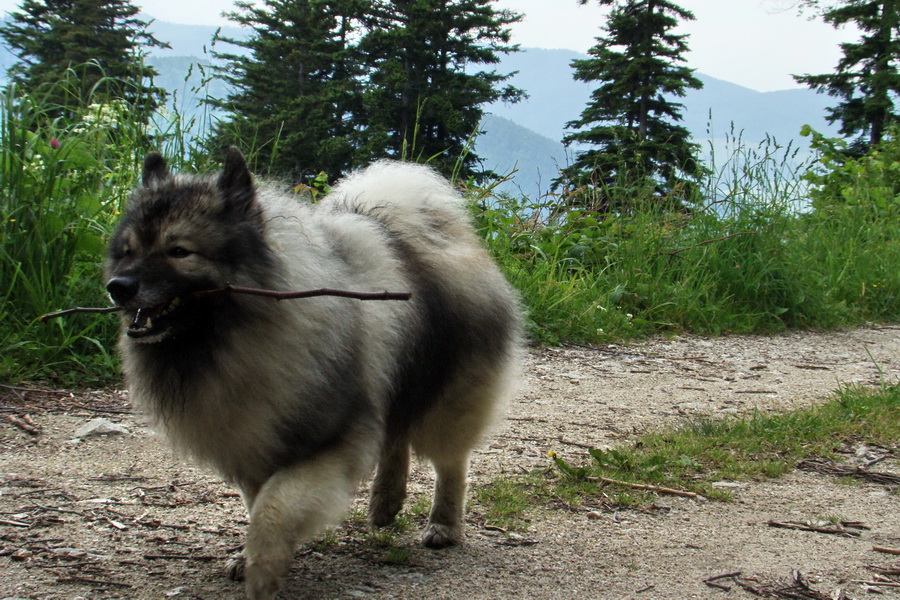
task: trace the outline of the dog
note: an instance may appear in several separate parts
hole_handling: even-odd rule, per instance
[[[340,519],[360,485],[373,473],[368,519],[375,528],[391,524],[404,505],[411,452],[432,462],[435,472],[434,502],[421,541],[426,547],[445,547],[461,542],[469,455],[499,413],[519,377],[523,345],[522,312],[517,295],[489,256],[472,227],[465,203],[446,180],[425,166],[383,160],[342,180],[316,205],[254,181],[244,156],[234,147],[227,149],[222,172],[202,176],[171,173],[160,153],[150,152],[143,161],[142,184],[133,191],[108,247],[105,263],[106,290],[123,315],[119,346],[125,378],[134,403],[175,446],[237,486],[251,516],[244,551],[230,566],[231,577],[244,580],[249,599],[272,600],[289,572],[295,546]],[[286,300],[232,293],[198,294],[230,285],[282,291],[333,288],[365,292],[402,291],[411,293],[410,300],[367,301],[331,296]]]

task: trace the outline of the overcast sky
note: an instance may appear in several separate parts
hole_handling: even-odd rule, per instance
[[[707,75],[762,91],[769,91],[797,87],[790,75],[808,73],[827,73],[833,71],[841,55],[838,45],[841,41],[854,41],[858,36],[854,32],[837,30],[819,20],[809,20],[809,15],[801,16],[791,7],[793,0],[679,0],[677,4],[693,13],[697,20],[683,24],[683,32],[690,34],[688,65]],[[595,2],[581,7],[576,0],[497,0],[497,6],[524,13],[525,19],[514,27],[514,41],[525,47],[562,48],[585,52],[600,34],[604,11]],[[220,15],[234,6],[232,0],[131,0],[148,14],[158,19],[177,23],[219,25],[230,23]],[[0,0],[0,11],[7,12],[19,5],[18,0]]]

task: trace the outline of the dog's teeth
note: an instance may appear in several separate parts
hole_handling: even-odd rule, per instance
[[[148,317],[144,328],[145,330],[149,330],[153,328],[153,324],[152,320],[153,319]]]

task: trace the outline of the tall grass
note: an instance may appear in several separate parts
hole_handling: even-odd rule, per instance
[[[82,69],[98,69],[96,62],[67,70],[61,80],[24,94],[11,85],[0,92],[0,326],[0,380],[47,379],[84,384],[106,382],[119,371],[111,351],[117,328],[116,319],[98,315],[75,315],[40,324],[35,320],[42,314],[74,306],[109,304],[101,284],[102,259],[108,236],[137,177],[143,157],[151,148],[163,151],[174,169],[208,169],[212,160],[207,152],[201,152],[202,133],[209,128],[209,111],[185,116],[173,100],[171,109],[161,108],[146,124],[134,117],[141,112],[121,98],[135,96],[124,92],[129,83],[104,79],[93,89],[120,90],[100,97],[89,91],[86,99],[72,96]],[[73,100],[64,110],[54,104],[53,97]],[[209,81],[205,74],[194,94],[202,94]]]
[[[768,140],[756,147],[736,146],[721,166],[714,164],[689,213],[660,210],[649,201],[634,203],[638,209],[604,214],[577,207],[559,208],[558,198],[536,203],[507,198],[478,210],[479,226],[490,248],[513,283],[521,290],[529,310],[532,338],[539,343],[566,341],[593,342],[641,336],[664,331],[687,331],[710,334],[778,331],[790,327],[831,327],[900,318],[900,253],[896,224],[875,207],[836,205],[811,212],[808,186],[802,176],[809,164],[798,164],[795,151]]]
[[[123,200],[146,141],[146,132],[129,118],[129,107],[121,102],[90,103],[79,116],[63,119],[47,99],[53,90],[48,86],[28,95],[18,94],[14,87],[6,88],[0,98],[0,324],[0,378],[11,381],[21,377],[69,379],[84,382],[108,378],[114,366],[110,351],[114,325],[111,319],[63,318],[42,326],[35,321],[41,314],[73,305],[107,303],[101,291],[99,272],[108,227]]]

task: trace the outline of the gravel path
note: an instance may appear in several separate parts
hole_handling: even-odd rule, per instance
[[[579,507],[535,506],[527,512],[528,529],[505,533],[486,522],[476,502],[470,503],[466,545],[444,551],[429,551],[415,545],[417,523],[394,542],[409,555],[395,562],[365,532],[357,517],[329,534],[325,542],[301,547],[283,599],[577,599],[798,598],[900,598],[900,558],[872,548],[900,548],[900,494],[880,484],[847,484],[832,476],[797,471],[784,478],[734,487],[735,501],[725,504],[664,495],[646,510],[609,510],[600,502]],[[240,599],[242,590],[222,576],[225,560],[240,545],[246,522],[239,498],[232,489],[169,452],[162,442],[127,411],[127,395],[120,392],[0,392],[0,592],[0,600],[22,599],[133,598]],[[577,464],[586,460],[586,447],[609,447],[629,441],[636,435],[693,417],[786,410],[819,402],[840,385],[900,381],[900,327],[875,327],[836,332],[800,332],[775,336],[681,337],[597,348],[570,347],[531,351],[522,390],[509,407],[508,416],[474,457],[473,489],[497,478],[548,466],[550,449]],[[769,521],[814,523],[831,519],[863,524],[846,536],[771,527]],[[99,415],[127,428],[129,432],[74,440],[74,431]],[[426,492],[432,480],[427,466],[415,466],[411,491],[414,498]],[[900,472],[895,456],[879,463],[880,471]],[[358,516],[364,507],[364,490],[352,514]]]

